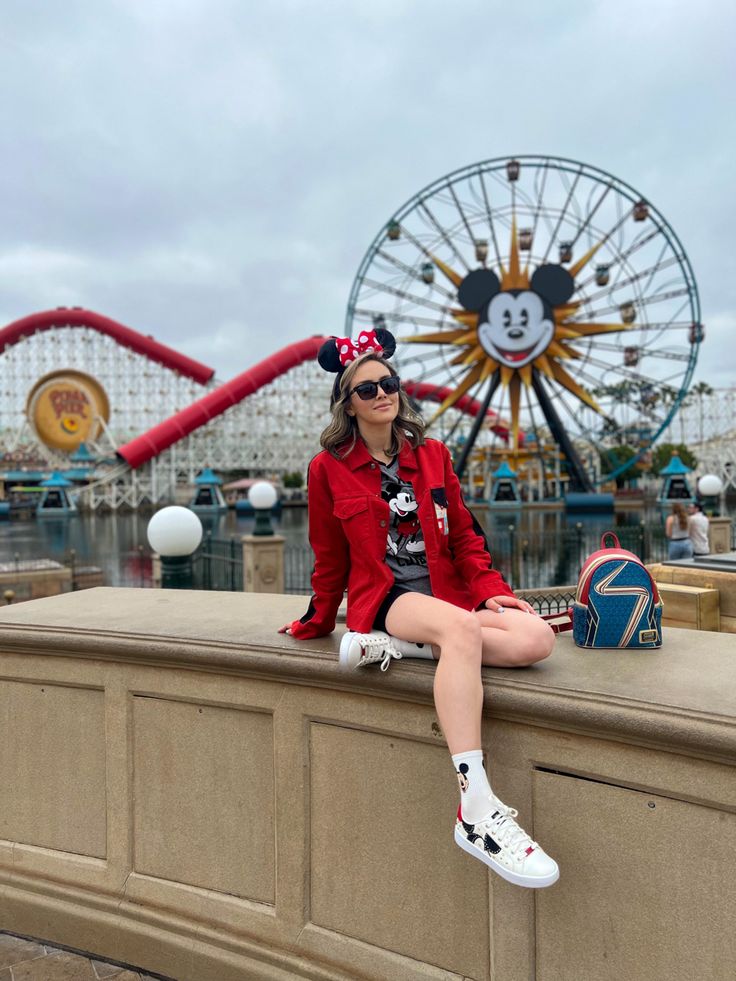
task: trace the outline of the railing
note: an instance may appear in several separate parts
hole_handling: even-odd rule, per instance
[[[192,557],[193,588],[209,590],[234,591],[244,591],[242,543],[238,537],[232,537],[228,540],[215,538],[208,532],[199,548]]]
[[[504,530],[495,530],[490,544],[495,566],[515,590],[529,590],[549,596],[551,587],[565,586],[576,581],[583,563],[589,554],[599,548],[601,534],[578,523],[573,527],[554,532],[520,533],[513,524]],[[615,531],[622,548],[634,553],[647,563],[664,560],[667,554],[667,543],[663,529],[642,524],[617,527]],[[308,545],[285,547],[285,592],[309,594],[311,590],[310,579],[314,561],[312,550]],[[539,612],[558,612],[552,609]]]

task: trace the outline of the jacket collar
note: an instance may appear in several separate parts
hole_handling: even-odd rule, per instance
[[[374,458],[370,454],[362,440],[359,438],[354,447],[350,452],[345,459],[346,464],[354,471],[360,467],[374,462]],[[407,470],[418,470],[415,452],[407,440],[399,454],[399,468]]]

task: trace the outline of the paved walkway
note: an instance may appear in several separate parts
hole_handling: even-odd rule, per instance
[[[41,941],[25,939],[6,933],[0,933],[0,981],[109,981],[159,981],[162,977],[123,967],[85,955],[70,952],[46,944]]]

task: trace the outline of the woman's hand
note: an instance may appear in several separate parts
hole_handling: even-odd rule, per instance
[[[291,626],[292,625],[288,624],[280,628],[279,627],[278,633],[291,635]]]
[[[504,594],[499,596],[491,598],[485,601],[485,605],[487,609],[500,613],[504,612],[505,608],[515,608],[528,613],[539,615],[529,603],[524,600],[514,596]]]

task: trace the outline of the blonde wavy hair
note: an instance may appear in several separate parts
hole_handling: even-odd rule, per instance
[[[374,361],[384,367],[390,375],[397,376],[397,372],[390,363],[373,353],[367,353],[357,358],[348,365],[339,377],[331,406],[332,419],[320,436],[320,445],[337,459],[344,459],[354,448],[359,437],[359,431],[355,417],[348,414],[349,398],[347,397],[353,386],[353,380],[359,367],[368,362]],[[392,425],[391,444],[387,449],[392,456],[398,455],[407,440],[413,449],[424,443],[424,421],[411,407],[406,393],[401,388],[398,393],[399,403],[399,411]]]

